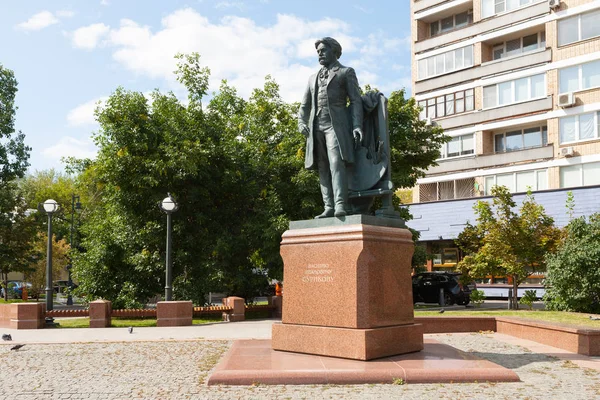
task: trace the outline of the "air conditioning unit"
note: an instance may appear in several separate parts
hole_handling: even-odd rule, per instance
[[[432,117],[427,117],[425,120],[425,126],[431,126],[433,123],[432,119],[430,118]]]
[[[567,92],[569,93],[560,94],[558,97],[558,106],[561,107],[569,107],[574,105],[576,100],[575,96],[574,96],[573,92]]]
[[[548,4],[550,9],[552,9],[556,8],[560,6],[560,0],[548,0]]]
[[[574,155],[574,151],[573,147],[565,147],[560,149],[561,156],[566,157],[571,157]]]

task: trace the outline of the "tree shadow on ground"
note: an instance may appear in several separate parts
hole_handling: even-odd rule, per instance
[[[513,353],[509,354],[501,353],[473,352],[466,352],[469,354],[492,362],[509,369],[516,369],[533,363],[542,362],[550,362],[557,361],[558,357],[549,356],[544,354],[532,353]]]

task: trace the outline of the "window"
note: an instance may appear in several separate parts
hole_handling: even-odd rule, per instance
[[[510,11],[533,2],[535,0],[482,0],[482,18],[486,18],[506,11]]]
[[[511,131],[494,135],[495,152],[499,153],[520,150],[530,148],[546,146],[547,142],[547,126],[543,126]]]
[[[474,110],[474,89],[469,89],[467,90],[458,92],[426,100],[419,101],[418,105],[422,108],[419,118],[424,119],[428,117],[433,118],[437,118]]]
[[[459,180],[441,182],[437,182],[419,185],[419,190],[420,202],[425,202],[454,199],[463,198],[469,198],[474,197],[476,193],[474,188],[475,182],[475,178],[468,178]]]
[[[431,36],[435,36],[439,34],[463,27],[473,22],[473,14],[472,9],[461,13],[450,16],[434,22],[430,23],[430,32]]]
[[[600,162],[589,163],[560,167],[560,188],[581,186],[600,185]]]
[[[599,132],[600,116],[600,112],[595,112],[593,113],[589,113],[565,117],[559,119],[559,129],[560,143],[567,143],[588,140],[600,138]]]
[[[504,82],[493,85],[483,87],[484,103],[484,109],[499,106],[540,98],[546,96],[545,74],[541,74],[523,78],[513,81]]]
[[[561,46],[595,37],[600,36],[600,24],[598,24],[598,20],[600,17],[600,10],[596,10],[594,11],[577,15],[567,18],[562,19],[558,21],[558,46]]]
[[[450,158],[465,155],[474,154],[474,134],[469,134],[467,135],[454,137],[446,144],[442,145],[441,152],[441,159]]]
[[[559,71],[559,93],[563,93],[589,89],[596,87],[600,87],[600,60],[593,61],[583,64],[561,69]]]
[[[473,66],[473,46],[471,45],[424,59],[419,60],[418,65],[419,79],[423,79],[451,72],[459,69]]]
[[[533,191],[547,189],[547,170],[530,170],[504,174],[492,175],[484,177],[486,195],[491,195],[491,191],[494,186],[506,186],[511,193],[520,192],[525,192],[530,189]]]

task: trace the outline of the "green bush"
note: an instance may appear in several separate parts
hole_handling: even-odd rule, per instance
[[[519,303],[524,305],[528,307],[530,311],[531,309],[532,311],[534,301],[537,299],[537,295],[536,290],[526,290],[523,295],[519,302]]]
[[[547,274],[545,283],[547,289],[543,299],[548,310],[596,313],[600,313],[600,214],[597,213],[589,217],[589,222],[583,217],[572,220],[566,227],[567,236],[556,253],[547,256]]]
[[[483,291],[481,290],[476,290],[478,289],[471,291],[470,299],[474,306],[478,307],[485,302],[485,295]]]

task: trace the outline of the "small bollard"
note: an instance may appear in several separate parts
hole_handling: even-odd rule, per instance
[[[439,292],[439,303],[443,308],[445,305],[444,290],[442,287]]]

